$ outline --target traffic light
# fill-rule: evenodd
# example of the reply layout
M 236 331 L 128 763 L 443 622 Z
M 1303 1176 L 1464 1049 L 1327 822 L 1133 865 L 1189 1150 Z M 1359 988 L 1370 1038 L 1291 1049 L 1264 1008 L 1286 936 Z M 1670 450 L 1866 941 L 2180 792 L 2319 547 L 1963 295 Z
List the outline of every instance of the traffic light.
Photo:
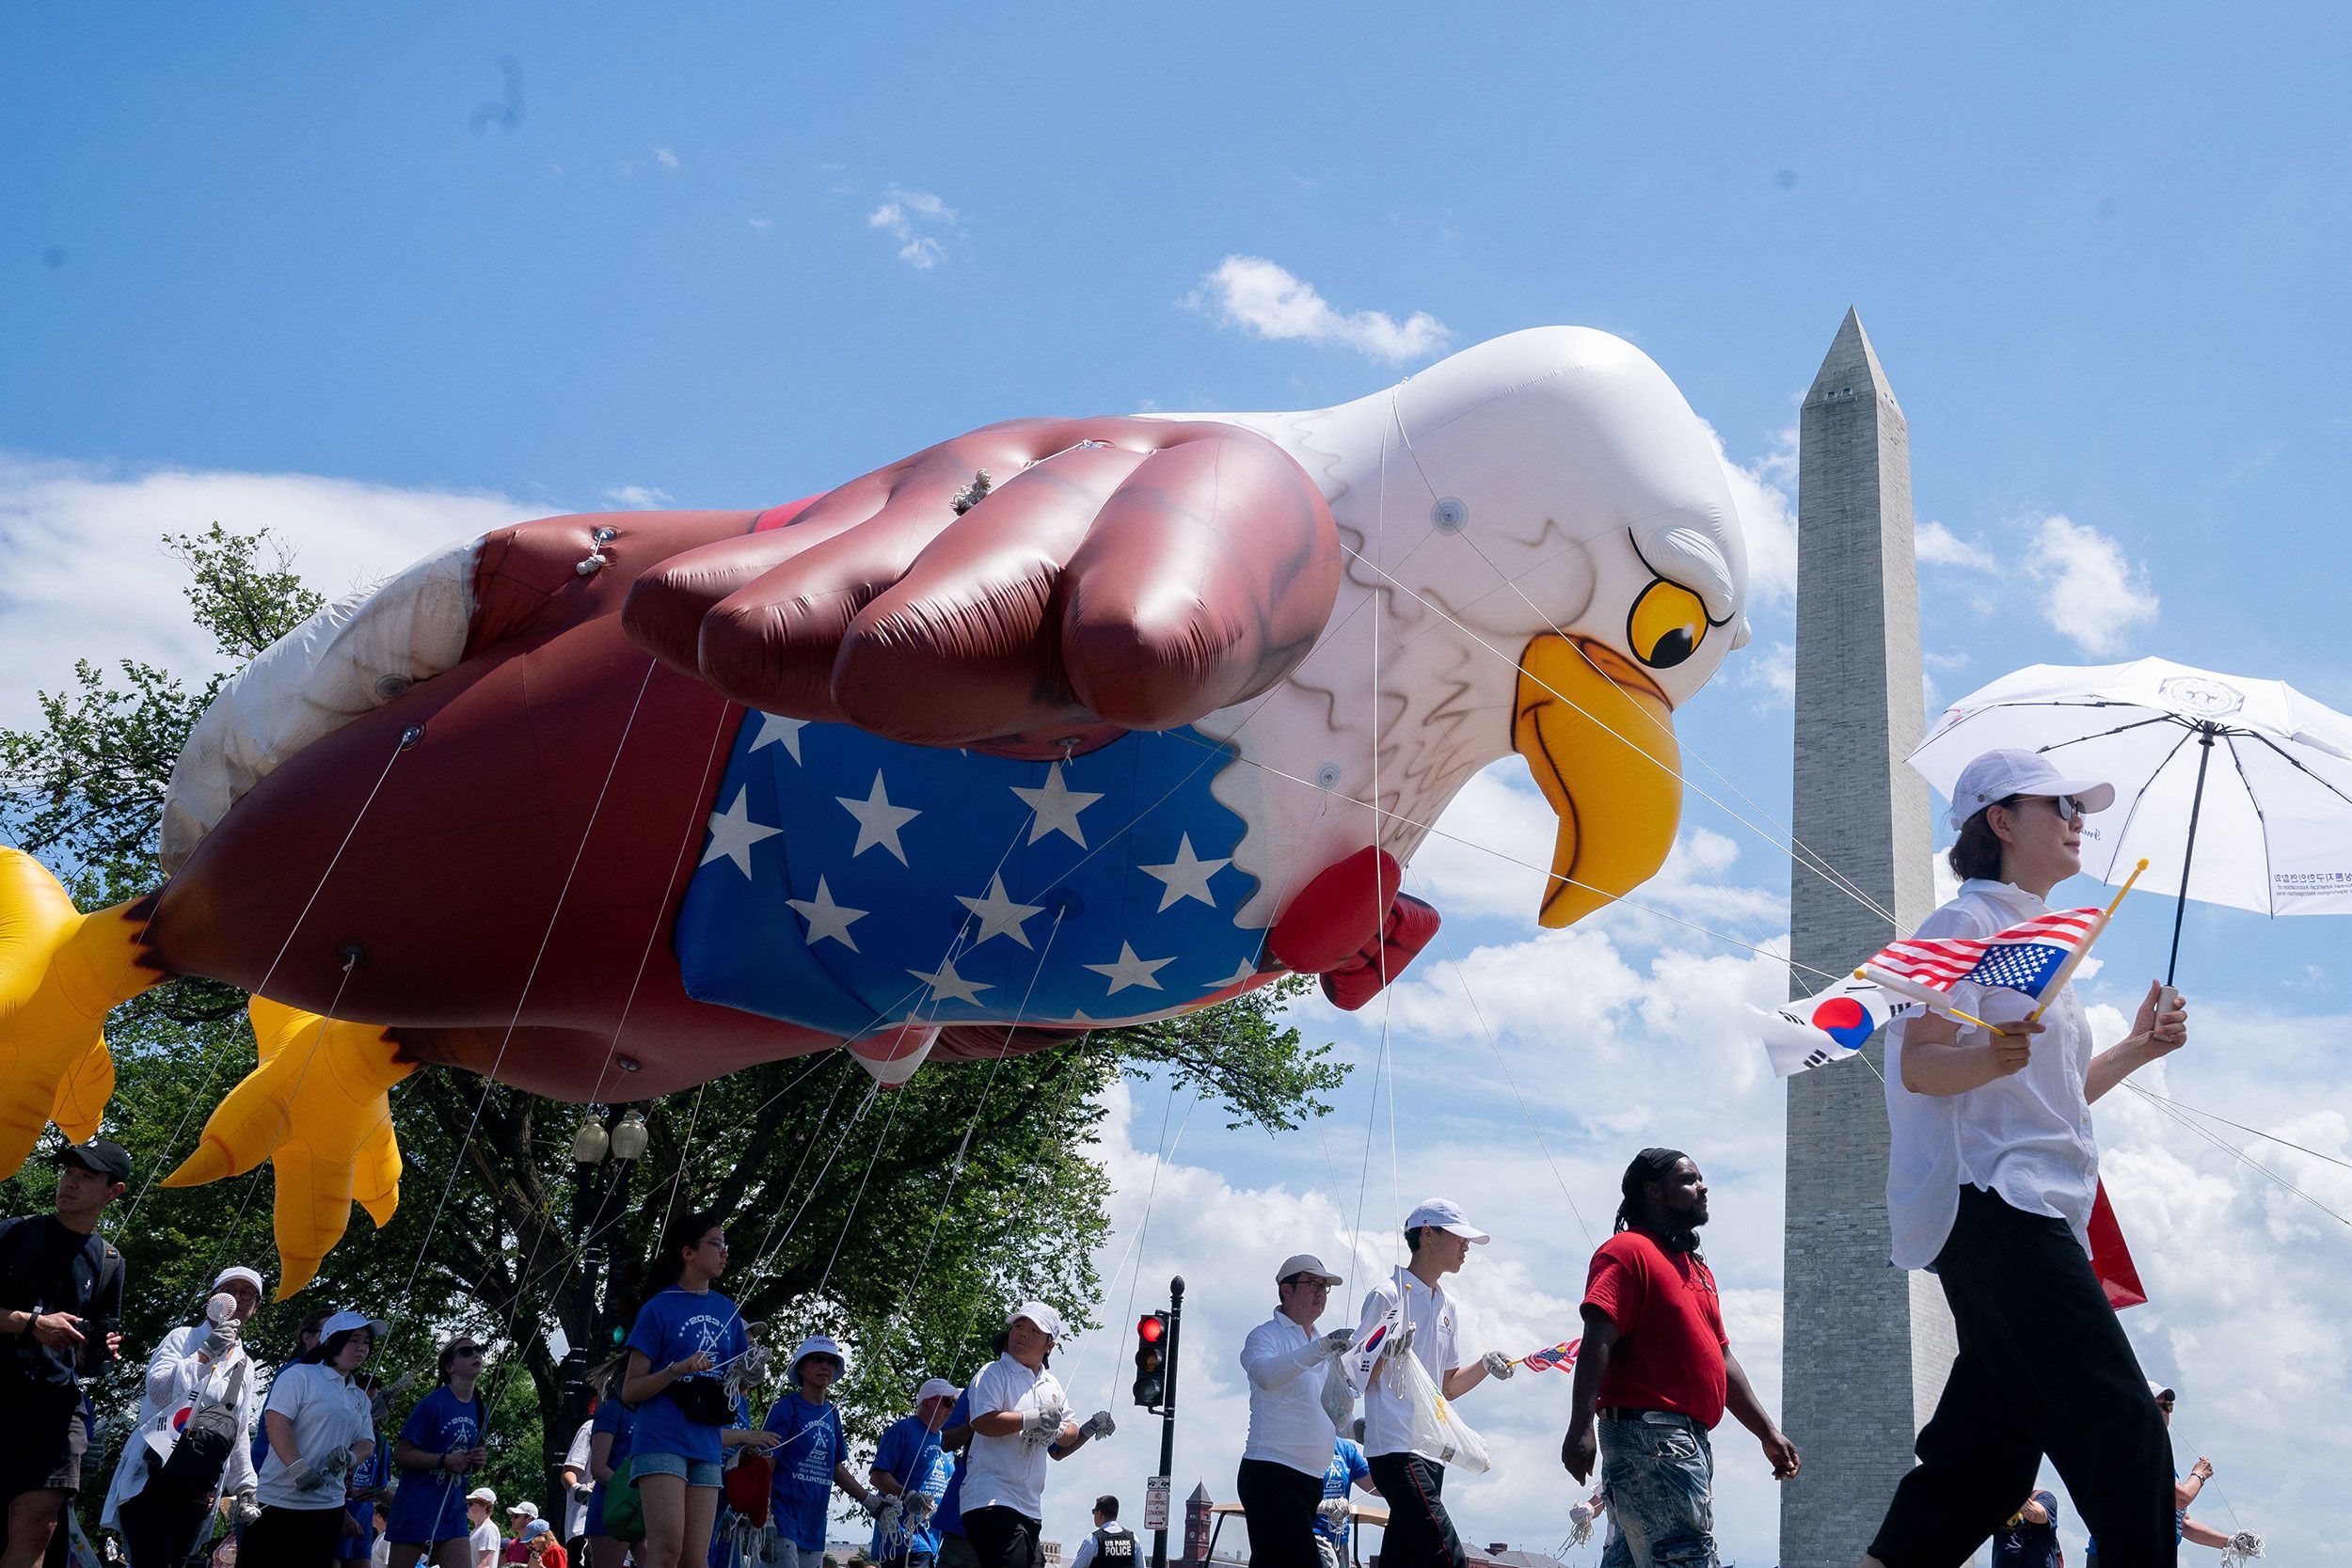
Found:
M 1135 1402 L 1143 1408 L 1157 1410 L 1165 1399 L 1165 1340 L 1168 1314 L 1156 1311 L 1140 1317 L 1136 1325 L 1137 1347 L 1135 1357 L 1136 1371 L 1133 1388 Z

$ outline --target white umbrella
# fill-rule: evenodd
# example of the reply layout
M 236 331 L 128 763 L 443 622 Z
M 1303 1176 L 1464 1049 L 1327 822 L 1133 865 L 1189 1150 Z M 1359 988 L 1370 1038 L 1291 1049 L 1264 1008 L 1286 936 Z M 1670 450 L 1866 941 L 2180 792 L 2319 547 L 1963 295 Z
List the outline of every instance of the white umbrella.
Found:
M 2068 774 L 2111 781 L 2118 794 L 2111 809 L 2085 820 L 2083 869 L 2115 884 L 2144 856 L 2150 883 L 2196 898 L 2273 915 L 2352 913 L 2352 720 L 2279 682 L 2219 674 L 2153 657 L 2107 667 L 2033 666 L 1996 680 L 1951 705 L 1909 760 L 1947 799 L 1965 763 L 1988 750 L 2010 748 L 2045 752 Z M 2171 961 L 2177 962 L 2182 911 L 2176 911 Z

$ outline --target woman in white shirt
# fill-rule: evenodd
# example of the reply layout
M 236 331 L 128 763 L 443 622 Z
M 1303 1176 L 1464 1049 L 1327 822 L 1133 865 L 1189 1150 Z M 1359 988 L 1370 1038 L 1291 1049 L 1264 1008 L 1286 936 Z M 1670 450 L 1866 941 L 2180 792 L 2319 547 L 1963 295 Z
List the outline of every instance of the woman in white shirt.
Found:
M 205 1319 L 167 1333 L 149 1360 L 137 1420 L 126 1443 L 100 1516 L 101 1527 L 123 1534 L 127 1558 L 138 1568 L 150 1562 L 175 1563 L 187 1555 L 195 1538 L 150 1542 L 140 1525 L 147 1506 L 129 1507 L 162 1471 L 189 1413 L 198 1406 L 229 1404 L 236 1433 L 217 1484 L 200 1500 L 206 1515 L 220 1496 L 252 1492 L 256 1483 L 250 1439 L 256 1399 L 256 1370 L 240 1344 L 241 1326 L 258 1310 L 263 1288 L 262 1276 L 252 1269 L 232 1265 L 219 1272 L 209 1293 Z M 216 1322 L 212 1315 L 212 1296 L 227 1296 L 230 1306 Z
M 1886 1095 L 1891 1132 L 1887 1196 L 1894 1263 L 1935 1272 L 1953 1313 L 1961 1349 L 1934 1417 L 1916 1439 L 1919 1465 L 1904 1477 L 1865 1562 L 1892 1568 L 1962 1563 L 2028 1494 L 2045 1454 L 2059 1472 L 2086 1524 L 2121 1561 L 2170 1561 L 2174 1547 L 2169 1442 L 2135 1354 L 2090 1265 L 2087 1230 L 2099 1176 L 2088 1106 L 2137 1069 L 2185 1042 L 2185 1011 L 2160 985 L 2152 984 L 2129 1036 L 2094 1054 L 2086 1016 L 2070 984 L 2033 1025 L 2022 1022 L 2035 1003 L 2016 991 L 1962 981 L 1951 988 L 1954 1007 L 2010 1029 L 1999 1036 L 1933 1012 L 1891 1024 Z M 1954 786 L 1952 867 L 1964 879 L 1957 895 L 1922 925 L 1916 939 L 1980 939 L 2051 911 L 2044 898 L 2055 885 L 2079 871 L 2083 818 L 2113 803 L 2111 784 L 2065 777 L 2042 752 L 1999 750 L 1972 761 Z
M 373 1435 L 368 1397 L 350 1381 L 388 1326 L 355 1312 L 339 1311 L 321 1324 L 319 1344 L 276 1375 L 262 1416 L 268 1446 L 256 1491 L 262 1515 L 246 1531 L 239 1552 L 244 1560 L 278 1568 L 327 1568 L 339 1552 L 346 1513 L 346 1478 L 353 1465 L 373 1452 Z

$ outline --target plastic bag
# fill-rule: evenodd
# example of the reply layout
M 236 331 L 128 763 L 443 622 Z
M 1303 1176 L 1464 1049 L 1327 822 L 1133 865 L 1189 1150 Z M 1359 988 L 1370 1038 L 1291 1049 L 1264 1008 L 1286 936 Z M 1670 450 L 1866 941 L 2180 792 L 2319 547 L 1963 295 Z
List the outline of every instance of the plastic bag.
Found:
M 1418 1357 L 1408 1353 L 1392 1357 L 1384 1375 L 1402 1378 L 1412 1449 L 1467 1474 L 1483 1474 L 1490 1468 L 1491 1461 L 1485 1440 L 1454 1414 Z
M 1320 1395 L 1322 1407 L 1336 1432 L 1343 1434 L 1348 1432 L 1353 1418 L 1355 1389 L 1343 1355 L 1335 1355 L 1327 1362 Z

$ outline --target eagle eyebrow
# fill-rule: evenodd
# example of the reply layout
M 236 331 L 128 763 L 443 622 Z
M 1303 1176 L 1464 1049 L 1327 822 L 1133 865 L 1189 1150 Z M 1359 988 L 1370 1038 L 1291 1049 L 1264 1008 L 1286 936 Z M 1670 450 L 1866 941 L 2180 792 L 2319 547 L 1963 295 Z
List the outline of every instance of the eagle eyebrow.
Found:
M 1695 513 L 1700 509 L 1685 507 L 1640 520 L 1626 529 L 1638 559 L 1657 577 L 1690 590 L 1702 600 L 1710 626 L 1721 626 L 1729 624 L 1737 614 L 1728 563 L 1706 533 L 1687 526 L 1663 521 Z M 1655 549 L 1681 571 L 1663 570 L 1650 556 Z

